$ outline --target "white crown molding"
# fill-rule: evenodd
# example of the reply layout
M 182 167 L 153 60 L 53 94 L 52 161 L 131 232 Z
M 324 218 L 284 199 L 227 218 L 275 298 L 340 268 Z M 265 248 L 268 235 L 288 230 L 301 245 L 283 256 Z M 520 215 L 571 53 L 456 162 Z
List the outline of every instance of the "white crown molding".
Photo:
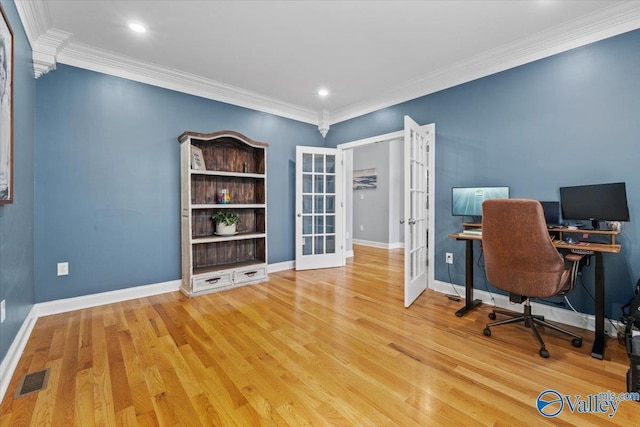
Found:
M 43 74 L 55 69 L 58 53 L 65 48 L 72 34 L 51 28 L 49 12 L 47 2 L 15 0 L 15 4 L 26 34 L 32 49 L 32 55 L 35 79 L 39 77 Z
M 37 40 L 51 28 L 49 10 L 46 2 L 42 1 L 37 1 L 15 0 L 14 2 L 29 41 L 32 47 Z
M 180 71 L 158 66 L 79 43 L 71 43 L 58 54 L 58 62 L 77 67 L 120 77 L 214 100 L 312 124 L 317 124 L 317 112 L 261 95 L 236 87 Z
M 530 37 L 522 39 L 429 74 L 374 95 L 370 99 L 331 111 L 315 111 L 215 81 L 146 63 L 80 44 L 71 42 L 71 34 L 51 28 L 47 1 L 16 0 L 15 4 L 33 50 L 34 72 L 36 78 L 53 69 L 58 62 L 235 105 L 327 128 L 331 125 L 502 71 L 607 38 L 640 28 L 640 1 L 621 1 L 613 3 L 610 7 Z
M 435 71 L 417 79 L 387 90 L 385 94 L 379 94 L 366 101 L 331 111 L 331 125 L 458 85 L 582 46 L 640 28 L 640 1 L 626 1 L 617 3 L 603 10 L 572 21 L 568 23 L 489 51 L 449 67 Z
M 55 68 L 57 62 L 182 92 L 303 122 L 317 125 L 317 111 L 304 108 L 242 89 L 204 78 L 175 70 L 167 69 L 78 43 L 71 43 L 72 34 L 51 27 L 48 7 L 46 1 L 35 1 L 15 0 L 16 7 L 33 51 L 34 74 L 36 78 Z
M 55 29 L 50 29 L 35 42 L 32 46 L 33 54 L 32 53 L 35 79 L 56 68 L 57 58 L 59 54 L 66 46 L 70 40 L 71 34 Z

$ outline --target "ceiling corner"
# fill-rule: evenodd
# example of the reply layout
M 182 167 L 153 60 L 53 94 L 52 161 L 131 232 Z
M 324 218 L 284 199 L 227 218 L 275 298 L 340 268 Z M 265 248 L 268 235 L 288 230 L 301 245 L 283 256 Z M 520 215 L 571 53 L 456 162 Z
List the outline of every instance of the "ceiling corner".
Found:
M 47 2 L 41 1 L 35 1 L 15 0 L 15 4 L 29 42 L 31 46 L 35 79 L 55 68 L 58 54 L 69 42 L 71 34 L 69 33 L 51 28 L 51 22 Z
M 30 43 L 33 47 L 34 43 L 44 34 L 48 31 L 51 26 L 51 22 L 47 2 L 40 1 L 15 0 L 15 5 Z
M 477 55 L 466 60 L 435 71 L 387 90 L 383 95 L 355 103 L 333 111 L 331 125 L 426 95 L 496 73 L 538 60 L 630 31 L 640 28 L 640 1 L 617 1 L 605 9 L 531 36 L 507 44 Z

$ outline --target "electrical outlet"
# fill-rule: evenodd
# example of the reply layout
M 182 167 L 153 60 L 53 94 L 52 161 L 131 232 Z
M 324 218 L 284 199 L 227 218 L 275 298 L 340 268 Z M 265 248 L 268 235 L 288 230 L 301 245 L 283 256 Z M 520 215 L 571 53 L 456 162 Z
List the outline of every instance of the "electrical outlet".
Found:
M 0 303 L 0 323 L 3 323 L 6 319 L 6 300 L 2 300 Z
M 362 225 L 360 225 L 360 231 L 364 231 L 364 226 Z
M 69 273 L 69 264 L 68 262 L 64 262 L 62 263 L 58 263 L 57 266 L 57 275 L 60 276 L 68 275 Z
M 446 253 L 446 263 L 449 264 L 453 264 L 453 253 Z

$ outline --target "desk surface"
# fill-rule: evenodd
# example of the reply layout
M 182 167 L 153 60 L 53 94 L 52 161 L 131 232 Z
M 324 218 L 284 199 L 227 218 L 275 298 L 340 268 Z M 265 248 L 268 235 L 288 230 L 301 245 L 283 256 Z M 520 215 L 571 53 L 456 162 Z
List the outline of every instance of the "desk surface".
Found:
M 583 250 L 607 253 L 619 253 L 621 250 L 621 245 L 617 244 L 597 243 L 590 243 L 587 245 L 573 244 L 569 244 L 561 240 L 554 240 L 553 243 L 556 248 L 567 249 L 571 250 L 572 249 Z M 465 234 L 460 232 L 458 233 L 453 233 L 448 235 L 449 238 L 454 238 L 458 240 L 473 240 L 482 241 L 482 236 L 471 234 Z M 562 230 L 565 232 L 575 232 L 575 230 Z

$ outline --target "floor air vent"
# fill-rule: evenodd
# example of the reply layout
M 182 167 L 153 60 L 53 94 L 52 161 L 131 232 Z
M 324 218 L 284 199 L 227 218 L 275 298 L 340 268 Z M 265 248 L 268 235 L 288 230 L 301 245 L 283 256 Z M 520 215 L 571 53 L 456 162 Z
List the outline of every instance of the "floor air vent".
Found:
M 27 395 L 31 393 L 37 392 L 46 388 L 47 382 L 49 376 L 50 368 L 28 374 L 21 377 L 19 383 L 15 396 L 15 398 L 21 397 Z

